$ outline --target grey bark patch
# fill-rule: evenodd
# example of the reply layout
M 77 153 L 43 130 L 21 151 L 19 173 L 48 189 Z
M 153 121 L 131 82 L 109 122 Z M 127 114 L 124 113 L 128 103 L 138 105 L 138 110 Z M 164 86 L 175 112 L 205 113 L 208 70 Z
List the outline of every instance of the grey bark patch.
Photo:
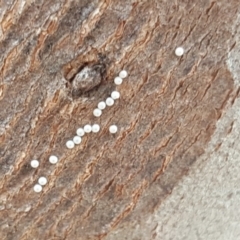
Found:
M 101 84 L 103 77 L 105 69 L 105 66 L 100 64 L 98 65 L 87 65 L 81 68 L 81 70 L 69 81 L 71 82 L 72 94 L 73 97 L 77 97 L 94 89 Z

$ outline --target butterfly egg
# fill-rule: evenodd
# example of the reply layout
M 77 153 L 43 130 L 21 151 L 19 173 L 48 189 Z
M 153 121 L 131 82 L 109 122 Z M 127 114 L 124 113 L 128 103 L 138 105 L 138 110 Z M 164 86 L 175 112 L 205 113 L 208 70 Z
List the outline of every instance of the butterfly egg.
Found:
M 111 94 L 112 99 L 114 99 L 115 100 L 120 98 L 120 93 L 117 91 L 113 91 Z
M 100 117 L 102 115 L 102 111 L 99 109 L 97 108 L 93 110 L 93 115 L 96 117 Z
M 122 78 L 118 77 L 115 77 L 114 79 L 114 83 L 117 85 L 121 85 L 123 81 Z
M 38 193 L 42 191 L 42 186 L 39 184 L 35 184 L 33 188 L 34 191 Z
M 98 109 L 102 110 L 106 108 L 106 103 L 103 101 L 102 101 L 98 103 Z
M 85 133 L 89 133 L 93 130 L 92 129 L 91 125 L 88 124 L 84 126 L 84 131 Z
M 39 161 L 37 160 L 32 160 L 30 164 L 32 168 L 37 168 L 39 165 Z
M 122 77 L 122 79 L 127 77 L 128 75 L 126 70 L 122 70 L 123 71 L 120 71 L 119 76 L 121 79 Z
M 76 134 L 80 137 L 84 136 L 85 133 L 83 128 L 78 128 L 76 132 Z
M 72 140 L 68 140 L 66 143 L 66 147 L 69 149 L 73 149 L 75 145 L 75 144 Z
M 82 139 L 81 138 L 80 136 L 75 136 L 73 139 L 74 144 L 80 144 Z
M 92 132 L 95 133 L 99 132 L 100 128 L 101 127 L 97 124 L 93 124 L 92 127 Z
M 175 55 L 179 57 L 183 55 L 184 53 L 184 49 L 181 47 L 177 47 L 175 50 Z
M 112 125 L 109 127 L 109 131 L 111 134 L 115 134 L 116 133 L 118 129 L 116 125 Z
M 38 183 L 43 186 L 44 185 L 48 184 L 47 183 L 47 178 L 45 177 L 41 177 L 38 179 Z
M 106 104 L 107 106 L 111 106 L 115 103 L 114 102 L 113 98 L 109 97 L 106 99 Z
M 52 154 L 49 158 L 49 162 L 52 164 L 56 164 L 58 161 L 58 157 L 53 155 Z

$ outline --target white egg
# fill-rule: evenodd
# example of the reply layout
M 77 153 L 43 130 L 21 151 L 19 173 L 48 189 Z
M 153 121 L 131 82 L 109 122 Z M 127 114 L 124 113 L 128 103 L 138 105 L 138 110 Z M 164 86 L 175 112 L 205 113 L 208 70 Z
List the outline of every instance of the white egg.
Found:
M 80 136 L 74 136 L 73 141 L 75 144 L 80 144 L 82 139 L 81 138 Z
M 184 49 L 181 47 L 177 47 L 175 51 L 175 55 L 179 57 L 183 55 L 184 53 Z
M 98 109 L 102 110 L 106 108 L 106 103 L 103 101 L 102 101 L 98 103 Z
M 85 133 L 83 128 L 78 128 L 76 132 L 79 137 L 80 135 L 80 137 L 84 136 Z
M 36 168 L 39 166 L 39 161 L 37 160 L 32 160 L 30 164 L 31 164 L 31 167 Z
M 39 184 L 35 184 L 33 190 L 34 188 L 34 191 L 38 193 L 42 191 L 42 186 Z
M 128 74 L 126 70 L 122 70 L 119 74 L 119 77 L 123 79 L 124 78 L 126 78 Z
M 102 115 L 102 111 L 99 109 L 97 108 L 93 110 L 93 115 L 96 117 L 100 117 Z
M 111 94 L 112 99 L 114 99 L 115 100 L 120 98 L 120 93 L 117 91 L 113 91 Z
M 38 183 L 43 186 L 44 185 L 48 184 L 47 183 L 47 178 L 45 177 L 41 177 L 38 179 Z
M 49 158 L 49 162 L 53 164 L 56 164 L 58 161 L 58 157 L 53 155 L 52 154 Z
M 75 145 L 73 141 L 72 140 L 68 140 L 66 143 L 67 148 L 72 149 L 73 149 Z
M 91 125 L 88 124 L 84 126 L 84 131 L 85 133 L 89 133 L 93 130 L 92 129 Z
M 106 99 L 106 104 L 107 106 L 111 106 L 115 103 L 114 102 L 113 98 L 109 97 Z
M 116 125 L 111 125 L 109 128 L 109 132 L 113 134 L 115 134 L 117 132 L 118 128 Z
M 123 81 L 122 78 L 118 77 L 115 77 L 114 79 L 114 83 L 117 85 L 121 85 Z
M 92 132 L 95 133 L 99 132 L 100 128 L 101 127 L 97 124 L 93 124 L 92 127 Z

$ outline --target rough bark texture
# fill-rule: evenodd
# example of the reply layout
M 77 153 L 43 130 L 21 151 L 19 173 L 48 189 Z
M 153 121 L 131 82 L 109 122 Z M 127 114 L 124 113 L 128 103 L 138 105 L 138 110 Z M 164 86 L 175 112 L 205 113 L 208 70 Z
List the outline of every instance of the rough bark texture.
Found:
M 173 189 L 188 172 L 196 161 L 208 161 L 208 157 L 202 158 L 216 129 L 217 122 L 223 118 L 227 109 L 232 106 L 239 95 L 239 86 L 234 81 L 233 74 L 227 63 L 230 54 L 237 47 L 239 0 L 163 1 L 155 0 L 141 1 L 53 0 L 49 1 L 19 0 L 0 1 L 0 155 L 0 235 L 2 240 L 29 239 L 69 239 L 73 240 L 108 239 L 182 239 L 173 236 L 161 234 L 161 218 L 153 219 L 154 214 L 161 212 L 161 205 L 171 194 Z M 99 123 L 102 129 L 97 135 L 91 134 L 83 138 L 82 144 L 69 151 L 65 146 L 65 142 L 73 137 L 77 128 L 88 123 Z M 93 117 L 92 112 L 100 100 L 106 99 L 113 89 L 118 89 L 122 98 L 112 107 L 105 110 L 100 118 Z M 41 194 L 33 193 L 33 186 L 42 175 L 47 177 L 49 181 Z M 113 80 L 122 68 L 128 70 L 129 76 L 122 85 L 115 87 Z M 79 73 L 86 70 L 90 78 L 89 82 L 78 83 Z M 115 136 L 108 134 L 108 126 L 114 123 L 118 125 L 119 131 Z M 47 161 L 50 154 L 58 155 L 61 161 L 56 165 L 52 165 Z M 174 51 L 177 46 L 183 46 L 186 52 L 180 59 L 174 55 Z M 229 119 L 224 136 L 230 134 L 234 125 L 234 119 Z M 29 162 L 35 158 L 40 160 L 40 167 L 36 170 L 30 167 Z M 220 140 L 212 151 L 218 150 L 222 144 Z M 134 229 L 140 226 L 139 234 L 134 234 Z M 148 220 L 155 224 L 146 225 Z

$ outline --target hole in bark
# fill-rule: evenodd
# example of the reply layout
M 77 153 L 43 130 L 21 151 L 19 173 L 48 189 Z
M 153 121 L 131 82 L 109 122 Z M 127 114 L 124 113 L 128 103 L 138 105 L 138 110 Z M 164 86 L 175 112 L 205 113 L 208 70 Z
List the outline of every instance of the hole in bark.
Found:
M 73 97 L 77 97 L 83 94 L 93 90 L 97 88 L 101 83 L 104 76 L 105 68 L 105 66 L 100 64 L 88 65 L 90 64 L 85 64 L 80 67 L 80 68 L 78 72 L 69 80 L 69 82 L 71 86 L 71 90 Z
M 71 90 L 70 91 L 73 98 L 76 98 L 89 93 L 90 92 L 97 89 L 101 84 L 106 75 L 106 57 L 100 54 L 98 56 L 98 62 L 86 62 L 82 63 L 79 67 L 72 68 L 65 76 L 67 80 L 66 87 Z

